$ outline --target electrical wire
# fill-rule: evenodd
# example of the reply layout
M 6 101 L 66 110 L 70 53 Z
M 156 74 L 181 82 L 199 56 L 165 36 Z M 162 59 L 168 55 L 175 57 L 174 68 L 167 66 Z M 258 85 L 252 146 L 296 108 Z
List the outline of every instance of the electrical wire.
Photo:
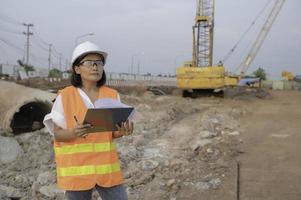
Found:
M 45 66 L 46 65 L 45 62 L 44 60 L 43 62 L 44 58 L 38 57 L 31 53 L 30 54 L 30 55 L 34 61 L 36 67 L 36 64 L 39 64 L 41 66 Z
M 53 53 L 56 53 L 59 57 L 60 54 L 53 45 L 52 51 L 53 49 Z
M 237 47 L 240 43 L 245 37 L 249 32 L 253 26 L 254 26 L 257 21 L 261 16 L 268 6 L 272 1 L 273 0 L 269 0 L 265 5 L 261 11 L 260 11 L 252 22 L 250 26 L 247 29 L 242 35 L 240 38 L 230 50 L 224 57 L 221 61 L 223 62 L 221 63 L 225 63 L 236 49 Z
M 53 53 L 54 53 L 56 54 L 52 54 L 55 58 L 60 59 L 61 58 L 63 60 L 69 60 L 67 58 L 63 56 L 63 54 L 58 52 L 55 48 L 56 47 L 51 48 L 53 49 Z
M 43 39 L 42 39 L 35 28 L 32 28 L 33 32 L 36 37 L 33 37 L 37 43 L 36 43 L 39 47 L 45 51 L 49 52 L 49 49 L 46 48 L 41 45 L 45 45 L 45 46 L 49 47 L 50 43 L 47 42 Z M 52 48 L 51 55 L 55 58 L 59 60 L 60 59 L 60 55 L 61 55 L 61 59 L 63 58 L 61 54 L 57 51 L 53 45 L 52 44 Z M 44 57 L 43 59 L 45 59 Z
M 47 46 L 48 48 L 51 43 L 46 42 L 44 39 L 43 40 L 40 36 L 37 31 L 33 26 L 32 28 L 34 35 L 32 36 L 33 40 L 32 41 L 41 49 L 45 51 L 49 52 L 49 49 L 45 47 Z M 19 21 L 0 13 L 0 21 L 16 25 L 24 25 L 24 23 L 19 22 Z M 8 41 L 5 39 L 0 38 L 0 42 L 1 41 L 8 46 L 12 47 L 20 51 L 24 54 L 25 50 L 20 48 L 12 43 L 13 42 Z M 53 45 L 52 46 L 52 50 L 51 54 L 54 58 L 59 59 L 66 59 L 62 54 L 57 51 Z M 22 35 L 24 33 L 13 30 L 5 28 L 4 30 L 3 25 L 0 30 L 1 31 L 9 33 L 14 34 Z M 35 60 L 44 60 L 42 61 L 48 60 L 48 58 L 44 58 L 39 56 L 37 56 L 31 53 L 30 56 Z
M 37 37 L 33 37 L 37 43 L 36 43 L 39 47 L 45 51 L 49 52 L 49 49 L 46 48 L 41 45 L 45 45 L 45 46 L 49 47 L 50 43 L 44 41 L 46 40 L 42 39 L 35 28 L 32 28 L 35 36 Z M 52 48 L 51 54 L 54 58 L 59 59 L 60 55 L 60 53 L 56 50 L 54 46 L 52 44 L 52 46 L 51 50 Z
M 44 45 L 49 46 L 50 44 L 51 43 L 45 42 L 46 41 L 42 39 L 34 27 L 32 29 L 35 35 L 40 42 Z
M 21 47 L 16 46 L 12 43 L 2 38 L 0 38 L 0 42 L 1 41 L 6 44 L 6 45 L 14 48 L 22 52 L 23 53 L 24 53 L 24 49 L 20 48 Z
M 0 48 L 1 52 L 0 50 L 1 54 L 0 55 L 3 56 L 3 53 L 5 57 L 9 57 L 9 56 L 6 50 L 3 50 L 5 49 L 1 46 L 3 45 L 0 45 Z
M 2 13 L 0 13 L 0 20 L 4 21 L 4 22 L 16 25 L 22 25 L 23 27 L 24 23 L 22 23 L 12 18 L 7 16 Z
M 18 31 L 12 30 L 10 30 L 6 28 L 1 27 L 0 30 L 0 31 L 10 33 L 19 35 L 23 35 L 23 33 Z
M 53 44 L 52 46 L 52 50 L 51 55 L 56 58 L 59 59 L 61 56 L 61 59 L 67 59 L 59 52 L 58 52 L 54 46 Z M 43 45 L 47 45 L 48 48 L 50 44 L 51 43 L 44 42 L 46 41 L 42 39 L 35 28 L 32 28 L 33 31 L 36 37 L 37 40 L 38 38 L 38 42 L 42 43 Z M 39 45 L 39 47 L 46 51 L 46 49 Z M 48 52 L 50 50 L 48 49 L 47 49 Z
M 35 40 L 31 40 L 35 42 L 35 45 L 36 43 L 38 47 L 43 50 L 47 52 L 49 52 L 49 49 L 48 49 L 41 45 L 39 41 L 38 41 L 36 37 L 33 36 L 32 38 Z
M 34 58 L 36 60 L 44 61 L 48 61 L 48 58 L 41 57 L 39 56 L 34 55 L 36 54 L 30 53 L 30 57 L 31 55 L 33 59 Z

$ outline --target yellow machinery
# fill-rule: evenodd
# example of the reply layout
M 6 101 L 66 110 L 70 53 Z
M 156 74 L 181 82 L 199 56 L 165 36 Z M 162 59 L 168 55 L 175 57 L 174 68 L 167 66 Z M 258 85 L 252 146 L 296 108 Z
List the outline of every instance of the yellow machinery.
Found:
M 276 0 L 271 11 L 250 50 L 244 61 L 239 65 L 238 69 L 240 69 L 240 75 L 232 76 L 226 74 L 222 62 L 216 66 L 213 66 L 213 43 L 214 21 L 214 10 L 215 0 L 197 0 L 197 8 L 195 20 L 195 24 L 193 27 L 193 38 L 192 57 L 192 61 L 186 62 L 176 70 L 177 87 L 183 90 L 183 96 L 190 96 L 190 94 L 206 91 L 220 90 L 228 86 L 236 86 L 245 73 L 256 56 L 275 20 L 284 4 L 285 0 Z M 234 48 L 230 50 L 233 52 Z
M 237 85 L 237 78 L 230 78 L 230 77 L 225 80 L 225 69 L 222 65 L 212 66 L 213 60 L 213 42 L 214 20 L 214 8 L 215 0 L 197 0 L 197 8 L 195 20 L 195 25 L 191 28 L 193 28 L 193 40 L 192 57 L 192 61 L 186 62 L 181 66 L 177 69 L 176 73 L 177 81 L 177 87 L 184 90 L 184 93 L 192 93 L 198 91 L 205 91 L 219 89 L 223 88 L 225 85 L 225 81 L 229 84 Z
M 209 67 L 195 67 L 192 62 L 186 62 L 185 61 L 184 66 L 179 67 L 177 70 L 177 85 L 179 88 L 186 89 L 216 89 L 224 87 L 224 67 L 213 66 Z
M 282 74 L 282 77 L 289 81 L 290 81 L 294 80 L 294 76 L 292 72 L 286 71 L 282 71 L 281 76 Z

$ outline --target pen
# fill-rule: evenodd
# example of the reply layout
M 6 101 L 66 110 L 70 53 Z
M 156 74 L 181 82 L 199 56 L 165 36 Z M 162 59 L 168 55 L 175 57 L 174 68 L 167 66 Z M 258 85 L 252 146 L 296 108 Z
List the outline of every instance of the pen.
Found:
M 74 119 L 77 124 L 79 124 L 76 116 L 74 114 Z

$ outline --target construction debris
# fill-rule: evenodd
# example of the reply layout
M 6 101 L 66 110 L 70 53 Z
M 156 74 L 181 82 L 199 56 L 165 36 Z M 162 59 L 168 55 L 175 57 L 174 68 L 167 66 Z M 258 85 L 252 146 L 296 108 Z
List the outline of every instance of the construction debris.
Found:
M 234 158 L 238 153 L 236 146 L 240 143 L 236 135 L 231 133 L 240 130 L 238 121 L 245 111 L 240 108 L 222 108 L 221 99 L 216 98 L 198 99 L 186 99 L 175 96 L 157 96 L 147 91 L 141 96 L 122 95 L 121 98 L 124 103 L 135 106 L 138 112 L 134 133 L 128 137 L 116 139 L 128 193 L 130 199 L 197 199 L 200 193 L 205 194 L 222 187 L 224 179 L 228 176 Z M 1 199 L 63 199 L 63 192 L 55 186 L 56 181 L 54 157 L 52 145 L 52 136 L 44 129 L 16 135 L 12 137 L 1 137 L 0 141 L 13 140 L 12 148 L 19 149 L 14 157 L 0 164 L 0 189 Z M 0 148 L 0 156 L 8 152 Z M 97 194 L 93 194 L 95 200 L 99 198 Z M 29 91 L 29 87 L 21 89 Z

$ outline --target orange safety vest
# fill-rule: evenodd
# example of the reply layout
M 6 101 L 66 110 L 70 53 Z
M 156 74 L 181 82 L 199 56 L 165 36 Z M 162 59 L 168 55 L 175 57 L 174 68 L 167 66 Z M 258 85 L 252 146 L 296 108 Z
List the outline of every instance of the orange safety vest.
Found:
M 78 138 L 69 142 L 60 142 L 54 141 L 55 158 L 57 169 L 57 179 L 58 185 L 61 189 L 74 191 L 87 190 L 94 188 L 96 184 L 103 187 L 109 187 L 121 184 L 123 181 L 120 165 L 115 145 L 112 139 L 112 132 L 102 132 L 98 133 L 91 133 L 85 138 Z M 87 109 L 76 87 L 70 86 L 60 91 L 60 92 L 64 109 L 66 124 L 68 129 L 74 128 L 76 124 L 74 117 L 75 115 L 80 123 L 83 121 Z M 99 88 L 99 98 L 106 98 L 117 99 L 118 93 L 114 90 L 104 86 Z

